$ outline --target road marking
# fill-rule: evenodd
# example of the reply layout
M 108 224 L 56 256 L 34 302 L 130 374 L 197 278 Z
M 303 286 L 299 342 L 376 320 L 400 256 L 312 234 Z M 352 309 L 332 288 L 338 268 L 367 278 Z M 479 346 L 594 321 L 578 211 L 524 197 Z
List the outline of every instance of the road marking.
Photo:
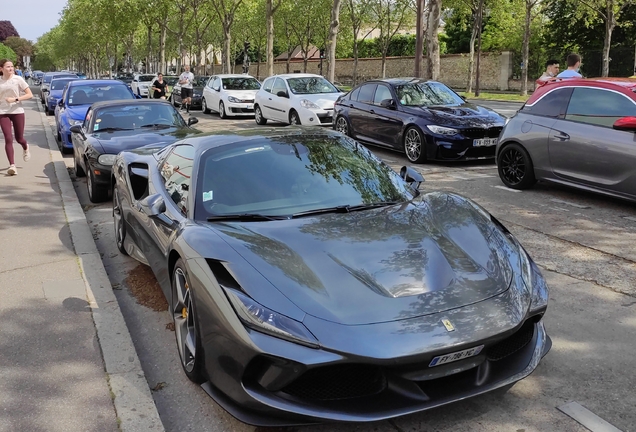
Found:
M 576 402 L 571 402 L 556 408 L 558 409 L 588 429 L 593 432 L 623 432 Z
M 503 186 L 498 185 L 494 186 L 490 186 L 492 187 L 504 190 L 511 192 L 518 193 L 523 192 L 520 190 L 513 189 Z
M 591 206 L 583 205 L 582 205 L 566 201 L 557 199 L 551 199 L 551 201 L 557 203 L 561 204 L 565 204 L 571 206 L 582 209 L 589 209 L 590 207 Z

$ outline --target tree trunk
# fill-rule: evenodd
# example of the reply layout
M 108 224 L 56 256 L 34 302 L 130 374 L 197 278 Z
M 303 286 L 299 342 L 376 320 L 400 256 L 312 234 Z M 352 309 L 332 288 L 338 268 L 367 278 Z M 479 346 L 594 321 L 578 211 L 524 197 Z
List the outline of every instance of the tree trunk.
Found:
M 438 31 L 440 20 L 441 4 L 441 0 L 429 0 L 429 11 L 427 29 L 427 57 L 428 61 L 427 65 L 428 71 L 428 77 L 433 80 L 438 80 L 440 71 L 440 53 L 438 35 Z
M 273 70 L 274 54 L 273 56 L 274 33 L 274 11 L 273 0 L 266 0 L 266 22 L 267 44 L 266 48 L 267 76 L 271 76 L 274 74 Z M 289 64 L 287 66 L 289 69 Z
M 229 74 L 233 73 L 232 69 L 231 52 L 231 42 L 230 25 L 224 25 L 224 70 Z
M 339 24 L 339 16 L 341 4 L 341 0 L 333 0 L 333 6 L 331 12 L 331 21 L 327 43 L 328 73 L 327 79 L 332 82 L 335 80 L 336 54 L 336 47 Z
M 257 64 L 256 77 L 259 81 L 260 79 L 260 70 L 261 56 L 260 49 L 261 51 L 260 45 L 257 50 Z
M 358 42 L 356 38 L 354 38 L 353 45 L 354 62 L 353 69 L 353 77 L 352 75 L 353 82 L 353 86 L 357 85 L 357 75 L 358 59 L 359 53 L 358 46 Z
M 607 11 L 607 15 L 605 23 L 605 30 L 604 44 L 602 54 L 602 72 L 601 76 L 605 77 L 609 76 L 609 63 L 610 59 L 609 57 L 611 44 L 612 34 L 616 24 L 614 12 L 611 7 L 613 2 L 608 2 Z
M 166 53 L 166 44 L 167 28 L 164 26 L 162 26 L 160 32 L 160 70 L 163 74 L 167 74 L 167 68 L 165 55 Z
M 386 63 L 387 51 L 386 49 L 382 52 L 381 71 L 381 77 L 384 78 L 386 77 Z
M 152 26 L 148 26 L 147 28 L 148 32 L 147 37 L 148 35 L 148 47 L 146 63 L 145 73 L 150 73 L 150 63 L 152 55 Z
M 308 61 L 308 54 L 306 53 L 304 53 L 303 60 L 303 73 L 307 73 Z
M 418 78 L 422 78 L 423 44 L 424 22 L 425 4 L 425 0 L 416 0 L 417 5 L 416 10 L 416 36 L 415 55 L 414 76 Z
M 474 76 L 475 54 L 475 45 L 478 33 L 480 30 L 478 21 L 474 18 L 473 25 L 469 47 L 469 65 L 466 93 L 472 93 L 473 80 Z M 475 11 L 474 16 L 476 17 L 477 12 Z
M 522 81 L 521 86 L 521 96 L 527 96 L 528 88 L 527 84 L 528 76 L 529 48 L 530 39 L 531 33 L 531 20 L 532 8 L 534 3 L 528 0 L 526 0 L 525 23 L 523 40 L 522 51 L 522 60 L 521 77 Z

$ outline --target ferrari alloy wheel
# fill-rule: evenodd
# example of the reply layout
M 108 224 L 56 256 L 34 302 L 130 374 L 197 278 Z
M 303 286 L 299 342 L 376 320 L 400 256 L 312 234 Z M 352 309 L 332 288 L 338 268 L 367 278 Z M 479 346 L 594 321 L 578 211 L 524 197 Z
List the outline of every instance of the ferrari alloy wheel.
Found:
M 532 161 L 526 150 L 519 144 L 514 143 L 506 146 L 499 154 L 497 163 L 499 175 L 502 181 L 507 187 L 520 190 L 529 188 L 536 183 Z
M 415 163 L 423 163 L 426 159 L 426 153 L 424 143 L 425 143 L 424 138 L 422 134 L 418 129 L 414 127 L 410 127 L 404 134 L 404 150 L 406 155 L 410 162 Z
M 203 97 L 202 100 L 202 110 L 204 114 L 208 114 L 210 113 L 210 109 L 208 108 L 207 103 L 205 97 Z
M 196 383 L 200 383 L 205 380 L 203 370 L 203 353 L 198 332 L 198 325 L 191 288 L 189 282 L 183 261 L 179 259 L 176 264 L 173 274 L 172 283 L 172 295 L 171 312 L 173 316 L 177 345 L 183 369 L 190 380 Z
M 292 110 L 290 113 L 289 121 L 291 125 L 301 125 L 301 122 L 297 112 Z
M 225 107 L 223 102 L 222 100 L 219 104 L 219 117 L 222 119 L 226 119 L 227 117 L 226 110 L 225 112 Z
M 349 135 L 349 127 L 348 122 L 346 118 L 342 116 L 339 116 L 336 121 L 336 131 L 337 131 L 345 135 Z
M 267 123 L 267 119 L 263 117 L 262 112 L 260 106 L 256 105 L 255 108 L 255 120 L 257 125 L 264 125 Z
M 113 187 L 113 214 L 115 237 L 117 247 L 120 252 L 125 255 L 129 255 L 125 248 L 124 245 L 126 237 L 126 229 L 124 221 L 122 208 L 118 190 L 117 191 L 117 187 Z

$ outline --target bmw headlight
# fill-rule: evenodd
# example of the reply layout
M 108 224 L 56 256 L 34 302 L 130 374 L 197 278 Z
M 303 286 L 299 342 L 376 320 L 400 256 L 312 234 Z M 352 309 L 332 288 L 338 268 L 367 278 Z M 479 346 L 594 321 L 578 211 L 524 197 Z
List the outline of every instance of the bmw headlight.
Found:
M 98 157 L 98 162 L 99 164 L 108 166 L 113 165 L 116 157 L 116 155 L 110 154 L 103 154 Z
M 78 120 L 70 119 L 69 122 L 71 126 L 76 125 L 81 125 L 83 124 L 83 120 Z
M 226 288 L 225 290 L 229 299 L 242 322 L 247 326 L 261 332 L 313 348 L 319 348 L 318 342 L 315 338 L 302 323 L 268 309 L 258 303 L 249 297 L 237 290 Z
M 436 134 L 448 136 L 452 136 L 458 134 L 459 132 L 457 129 L 439 126 L 433 125 L 427 125 L 426 127 L 432 132 Z
M 308 109 L 315 110 L 320 109 L 320 107 L 311 101 L 310 101 L 306 99 L 302 99 L 300 102 L 301 107 Z
M 232 103 L 240 103 L 240 100 L 239 99 L 232 96 L 228 96 L 228 101 Z

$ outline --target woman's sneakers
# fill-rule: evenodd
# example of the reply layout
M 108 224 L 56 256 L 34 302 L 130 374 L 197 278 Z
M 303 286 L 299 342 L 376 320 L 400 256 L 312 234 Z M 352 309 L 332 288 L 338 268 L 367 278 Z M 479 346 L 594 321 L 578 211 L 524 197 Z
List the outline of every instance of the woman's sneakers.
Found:
M 24 151 L 23 149 L 23 160 L 25 161 L 29 161 L 31 157 L 30 150 L 29 151 L 29 146 L 27 143 L 27 147 Z
M 7 175 L 12 176 L 17 175 L 18 173 L 15 165 L 10 165 L 10 166 L 7 172 Z

